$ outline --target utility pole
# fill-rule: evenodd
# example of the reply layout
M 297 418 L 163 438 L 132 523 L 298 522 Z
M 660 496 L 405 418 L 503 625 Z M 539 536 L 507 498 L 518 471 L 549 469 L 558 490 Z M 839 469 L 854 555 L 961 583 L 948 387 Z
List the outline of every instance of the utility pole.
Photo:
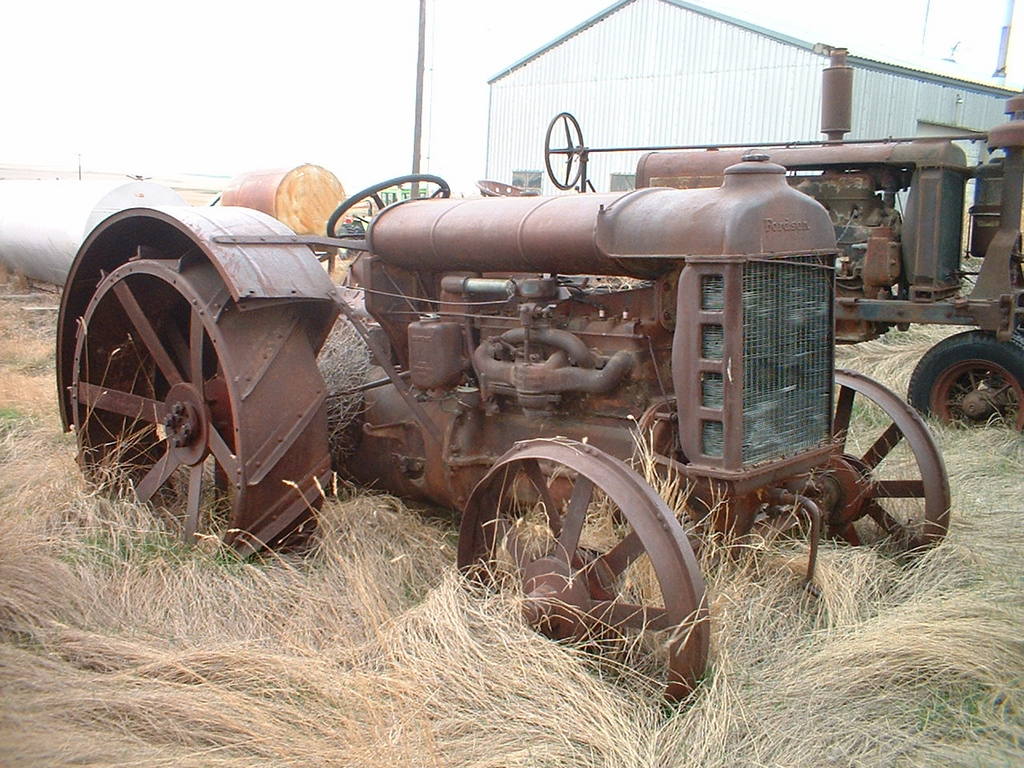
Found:
M 419 0 L 419 22 L 415 106 L 412 171 L 413 174 L 420 174 L 420 167 L 422 128 L 423 86 L 424 78 L 425 50 L 426 0 Z M 412 198 L 419 198 L 419 184 L 413 183 L 411 193 Z
M 992 77 L 1004 83 L 1007 75 L 1007 58 L 1012 21 L 1014 13 L 1014 0 L 1006 0 L 1004 21 L 1001 31 L 999 50 L 996 69 Z
M 924 55 L 926 43 L 927 31 L 930 13 L 931 0 L 926 0 L 925 5 L 924 16 L 922 24 L 922 30 L 920 48 L 920 52 L 922 56 Z

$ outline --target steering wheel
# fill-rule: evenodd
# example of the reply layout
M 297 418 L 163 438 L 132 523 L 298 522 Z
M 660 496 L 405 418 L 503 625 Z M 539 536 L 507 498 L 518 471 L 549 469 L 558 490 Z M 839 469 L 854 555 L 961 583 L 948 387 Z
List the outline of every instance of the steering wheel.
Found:
M 548 177 L 557 188 L 563 190 L 573 189 L 580 180 L 586 161 L 586 151 L 580 126 L 576 118 L 568 112 L 562 112 L 555 116 L 549 124 L 545 138 L 544 158 Z M 559 124 L 563 126 L 566 143 L 565 148 L 552 148 L 552 136 Z M 552 164 L 552 155 L 565 155 L 564 173 L 556 174 Z
M 386 206 L 380 196 L 381 192 L 390 188 L 408 183 L 423 183 L 436 185 L 437 189 L 428 197 L 433 198 L 450 198 L 451 190 L 447 182 L 440 177 L 428 174 L 413 174 L 396 177 L 379 183 L 358 192 L 341 202 L 328 219 L 326 227 L 326 236 L 334 238 L 338 237 L 353 236 L 348 233 L 336 234 L 336 226 L 344 215 L 367 199 L 371 200 L 378 206 L 378 211 Z

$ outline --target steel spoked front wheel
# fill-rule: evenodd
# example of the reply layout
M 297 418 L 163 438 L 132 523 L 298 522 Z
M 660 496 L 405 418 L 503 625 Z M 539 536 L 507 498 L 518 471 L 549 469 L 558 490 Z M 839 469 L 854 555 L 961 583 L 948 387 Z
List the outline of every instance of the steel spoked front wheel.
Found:
M 827 515 L 827 525 L 832 535 L 854 544 L 886 539 L 901 551 L 921 550 L 940 542 L 948 530 L 950 499 L 948 478 L 941 455 L 927 427 L 917 412 L 898 396 L 880 384 L 858 373 L 839 370 L 835 378 L 838 389 L 832 433 L 838 448 L 827 470 L 816 481 L 820 503 Z
M 666 697 L 677 701 L 689 694 L 706 666 L 709 636 L 704 582 L 685 533 L 664 502 L 643 479 L 622 462 L 590 446 L 563 440 L 533 440 L 519 443 L 496 463 L 474 490 L 464 512 L 459 544 L 459 567 L 491 578 L 503 571 L 523 594 L 523 616 L 533 628 L 552 639 L 572 639 L 595 649 L 650 658 L 666 681 Z

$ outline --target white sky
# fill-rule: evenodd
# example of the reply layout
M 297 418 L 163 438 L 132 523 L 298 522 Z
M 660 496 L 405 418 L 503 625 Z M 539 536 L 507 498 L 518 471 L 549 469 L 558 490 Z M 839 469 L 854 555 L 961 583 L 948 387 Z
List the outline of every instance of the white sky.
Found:
M 310 162 L 333 169 L 349 191 L 407 171 L 411 165 L 418 0 L 293 0 L 270 3 L 227 0 L 100 0 L 73 2 L 6 0 L 0 13 L 0 72 L 4 72 L 0 120 L 0 162 L 75 165 L 80 152 L 84 168 L 154 175 L 181 173 L 233 174 L 245 170 Z M 428 0 L 428 104 L 425 108 L 424 169 L 449 178 L 456 190 L 469 193 L 483 173 L 489 77 L 611 4 L 611 0 Z M 852 54 L 949 69 L 950 73 L 985 80 L 993 71 L 1007 0 L 705 0 L 705 6 L 805 40 L 847 46 Z M 1017 0 L 1009 73 L 1010 85 L 1024 81 L 1024 0 Z M 958 42 L 955 65 L 940 62 Z

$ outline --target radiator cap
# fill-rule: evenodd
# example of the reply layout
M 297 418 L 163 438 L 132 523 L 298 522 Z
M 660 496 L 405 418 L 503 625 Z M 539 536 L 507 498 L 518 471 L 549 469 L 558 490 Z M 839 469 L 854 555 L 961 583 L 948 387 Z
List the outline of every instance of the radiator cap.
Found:
M 740 163 L 732 165 L 725 169 L 724 174 L 728 176 L 740 174 L 762 174 L 783 175 L 787 172 L 783 166 L 770 162 L 769 155 L 763 152 L 752 151 L 743 155 Z

